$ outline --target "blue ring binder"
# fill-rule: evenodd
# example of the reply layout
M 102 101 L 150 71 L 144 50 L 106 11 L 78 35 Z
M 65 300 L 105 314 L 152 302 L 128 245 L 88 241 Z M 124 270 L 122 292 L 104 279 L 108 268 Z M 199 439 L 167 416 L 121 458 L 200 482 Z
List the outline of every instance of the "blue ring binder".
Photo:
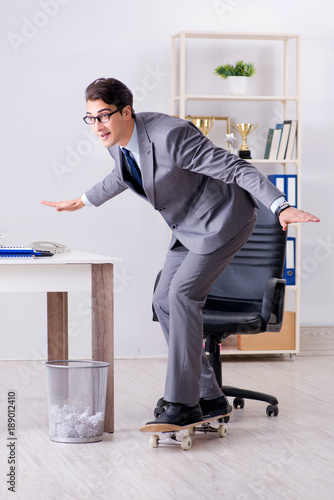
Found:
M 0 257 L 3 258 L 8 258 L 27 257 L 25 258 L 32 257 L 47 257 L 55 255 L 52 252 L 48 251 L 35 251 L 34 249 L 27 247 L 0 247 Z

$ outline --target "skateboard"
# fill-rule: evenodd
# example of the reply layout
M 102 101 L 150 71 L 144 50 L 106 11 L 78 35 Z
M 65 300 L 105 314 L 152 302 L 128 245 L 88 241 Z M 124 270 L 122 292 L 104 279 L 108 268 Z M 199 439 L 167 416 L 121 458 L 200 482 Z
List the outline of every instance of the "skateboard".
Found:
M 225 437 L 227 433 L 227 428 L 222 422 L 227 422 L 232 411 L 230 413 L 208 418 L 200 422 L 194 423 L 188 425 L 182 426 L 171 424 L 159 424 L 157 423 L 147 424 L 139 428 L 140 432 L 157 433 L 167 436 L 165 438 L 161 438 L 158 434 L 152 434 L 150 438 L 149 443 L 152 448 L 157 448 L 160 444 L 169 445 L 180 445 L 183 450 L 189 450 L 192 445 L 192 441 L 191 436 L 195 435 L 196 432 L 200 432 L 207 433 L 212 432 L 217 433 L 219 437 Z M 189 435 L 178 438 L 178 433 L 182 431 L 187 431 Z M 213 421 L 218 421 L 218 426 L 212 426 Z

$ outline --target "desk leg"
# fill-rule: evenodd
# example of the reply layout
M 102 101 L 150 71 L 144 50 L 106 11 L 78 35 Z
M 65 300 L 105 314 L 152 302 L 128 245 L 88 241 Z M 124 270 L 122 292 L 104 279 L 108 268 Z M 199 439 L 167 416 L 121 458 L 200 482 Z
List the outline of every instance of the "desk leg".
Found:
M 104 361 L 110 363 L 108 374 L 108 380 L 104 432 L 114 432 L 114 350 L 113 309 L 113 264 L 92 264 L 92 359 L 98 361 Z
M 47 314 L 48 336 L 48 360 L 68 360 L 68 292 L 47 292 Z

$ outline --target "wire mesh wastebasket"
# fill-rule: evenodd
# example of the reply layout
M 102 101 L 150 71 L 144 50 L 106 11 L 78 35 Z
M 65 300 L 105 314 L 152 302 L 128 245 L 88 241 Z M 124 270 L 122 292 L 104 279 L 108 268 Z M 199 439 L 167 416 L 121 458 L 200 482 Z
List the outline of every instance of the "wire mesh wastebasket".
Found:
M 66 360 L 46 361 L 47 373 L 49 421 L 49 434 L 52 441 L 67 443 L 84 443 L 101 441 L 103 437 L 106 397 L 108 371 L 109 363 L 100 361 Z

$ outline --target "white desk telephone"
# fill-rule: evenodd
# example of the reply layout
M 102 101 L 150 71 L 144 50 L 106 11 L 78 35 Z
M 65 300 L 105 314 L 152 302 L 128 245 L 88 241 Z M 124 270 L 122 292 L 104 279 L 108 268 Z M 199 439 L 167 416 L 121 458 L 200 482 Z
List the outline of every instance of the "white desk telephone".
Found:
M 37 241 L 30 243 L 31 247 L 36 251 L 48 251 L 54 254 L 56 254 L 67 253 L 71 251 L 71 249 L 62 244 L 48 241 Z

